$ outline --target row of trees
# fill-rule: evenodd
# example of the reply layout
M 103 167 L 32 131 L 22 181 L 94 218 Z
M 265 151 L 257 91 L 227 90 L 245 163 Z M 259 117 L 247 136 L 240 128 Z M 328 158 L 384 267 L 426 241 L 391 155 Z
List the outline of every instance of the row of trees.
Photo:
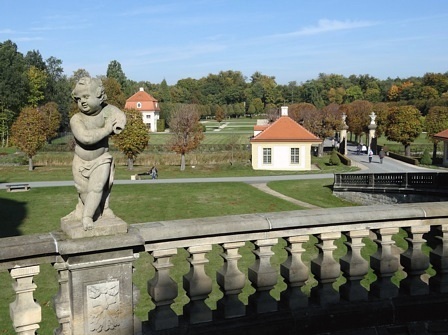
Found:
M 320 74 L 317 78 L 298 84 L 292 81 L 286 85 L 277 84 L 274 77 L 255 72 L 249 79 L 238 71 L 223 71 L 198 79 L 187 78 L 179 80 L 175 85 L 169 86 L 164 79 L 159 85 L 148 81 L 136 82 L 127 78 L 119 62 L 114 60 L 109 63 L 105 76 L 100 76 L 104 84 L 109 103 L 123 108 L 127 98 L 142 87 L 160 101 L 161 116 L 174 131 L 179 115 L 189 115 L 189 110 L 193 109 L 203 117 L 210 116 L 220 121 L 226 117 L 236 117 L 247 115 L 267 114 L 271 120 L 275 119 L 276 111 L 280 105 L 290 105 L 291 116 L 321 138 L 328 136 L 338 129 L 342 113 L 346 113 L 350 129 L 356 136 L 366 131 L 369 120 L 368 114 L 374 111 L 378 116 L 378 134 L 384 133 L 396 138 L 391 129 L 402 119 L 390 115 L 412 108 L 412 116 L 417 111 L 420 126 L 426 125 L 428 132 L 430 127 L 441 126 L 441 122 L 431 122 L 431 110 L 438 110 L 439 119 L 448 105 L 448 73 L 427 73 L 422 77 L 401 78 L 382 80 L 366 75 L 352 75 L 348 77 L 335 74 Z M 45 106 L 51 103 L 52 111 L 56 109 L 59 115 L 59 130 L 66 130 L 68 126 L 68 119 L 76 110 L 76 105 L 71 102 L 70 93 L 78 79 L 89 74 L 85 69 L 79 69 L 70 76 L 63 74 L 62 61 L 52 57 L 44 60 L 39 51 L 34 50 L 22 55 L 11 40 L 0 44 L 0 134 L 3 146 L 7 145 L 11 128 L 21 112 L 33 108 L 41 114 L 46 110 Z M 44 136 L 47 142 L 56 133 L 53 132 Z M 424 125 L 420 116 L 430 116 Z M 194 135 L 196 143 L 201 137 Z

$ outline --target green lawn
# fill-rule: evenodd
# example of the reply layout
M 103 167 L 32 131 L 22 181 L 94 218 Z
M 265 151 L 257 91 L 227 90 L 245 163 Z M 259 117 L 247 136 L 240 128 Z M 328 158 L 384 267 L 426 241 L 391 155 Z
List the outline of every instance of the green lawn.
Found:
M 296 210 L 300 207 L 266 194 L 247 184 L 241 183 L 201 183 L 196 184 L 171 184 L 115 185 L 112 193 L 111 206 L 115 213 L 129 223 L 237 214 L 263 212 Z M 72 210 L 76 202 L 76 190 L 72 187 L 59 187 L 57 188 L 36 188 L 26 192 L 9 193 L 5 191 L 0 191 L 0 215 L 2 219 L 1 237 L 16 235 L 42 233 L 59 229 L 60 218 Z M 57 293 L 57 279 L 55 271 L 48 265 L 42 265 L 40 274 L 35 279 L 38 286 L 35 297 L 43 309 L 44 321 L 41 325 L 43 334 L 49 333 L 56 325 L 51 299 Z M 142 254 L 136 265 L 135 282 L 142 292 L 137 314 L 144 320 L 152 304 L 146 293 L 146 282 L 155 274 L 148 255 Z M 8 273 L 2 272 L 0 276 L 0 334 L 13 334 L 10 325 L 8 306 L 14 299 L 14 293 L 11 286 L 11 280 Z M 179 254 L 173 261 L 177 264 L 172 277 L 179 280 L 189 267 L 185 261 L 186 253 L 181 249 Z M 222 263 L 218 246 L 209 256 L 210 262 L 207 268 L 208 273 L 213 277 Z M 250 243 L 249 244 L 240 251 L 244 256 L 239 265 L 244 272 L 253 260 Z M 328 194 L 328 180 L 323 179 L 319 188 L 317 181 L 312 181 L 314 192 Z M 277 265 L 284 261 L 286 255 L 281 242 L 275 249 L 280 250 L 272 260 Z M 213 307 L 222 294 L 216 286 L 208 303 Z M 179 313 L 187 299 L 182 291 L 174 307 Z M 284 287 L 284 283 L 280 281 L 273 294 L 277 296 Z M 308 181 L 292 181 L 301 190 Z M 245 290 L 245 300 L 254 289 L 248 284 Z M 315 252 L 314 247 L 310 244 L 310 253 Z M 324 200 L 322 206 L 327 204 Z

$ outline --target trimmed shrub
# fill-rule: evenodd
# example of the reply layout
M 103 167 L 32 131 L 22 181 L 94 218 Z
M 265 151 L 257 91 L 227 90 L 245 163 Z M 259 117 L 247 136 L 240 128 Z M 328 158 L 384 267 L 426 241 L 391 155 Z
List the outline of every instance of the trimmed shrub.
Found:
M 420 160 L 420 164 L 425 165 L 432 165 L 432 160 L 428 149 L 425 149 L 422 156 Z
M 330 165 L 335 165 L 337 166 L 341 164 L 341 161 L 336 151 L 337 150 L 333 150 L 330 157 L 329 162 Z
M 158 119 L 157 122 L 157 132 L 164 132 L 166 127 L 165 120 L 166 119 Z

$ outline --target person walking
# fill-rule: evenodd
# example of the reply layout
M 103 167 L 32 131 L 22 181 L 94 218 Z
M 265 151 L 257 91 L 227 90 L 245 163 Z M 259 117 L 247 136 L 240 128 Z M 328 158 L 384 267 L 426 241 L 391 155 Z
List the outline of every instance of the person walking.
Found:
M 368 153 L 369 163 L 371 163 L 373 158 L 373 152 L 369 146 Z
M 386 155 L 384 150 L 382 148 L 379 153 L 380 162 L 382 165 L 383 161 L 383 160 L 385 156 Z

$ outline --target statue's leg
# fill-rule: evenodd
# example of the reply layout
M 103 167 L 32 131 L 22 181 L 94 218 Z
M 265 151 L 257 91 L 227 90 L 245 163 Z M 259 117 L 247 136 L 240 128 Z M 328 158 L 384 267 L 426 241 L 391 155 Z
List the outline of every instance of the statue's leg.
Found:
M 82 221 L 84 230 L 88 230 L 93 229 L 93 217 L 101 202 L 105 185 L 108 182 L 110 170 L 110 163 L 105 163 L 107 164 L 102 164 L 96 167 L 94 171 L 91 173 L 87 189 L 87 193 L 84 202 L 84 208 L 82 217 Z
M 111 165 L 109 179 L 108 184 L 105 188 L 104 195 L 103 194 L 104 202 L 104 207 L 102 215 L 104 217 L 110 218 L 114 218 L 115 216 L 114 212 L 109 207 L 110 195 L 114 180 L 115 166 L 114 160 L 112 160 Z

